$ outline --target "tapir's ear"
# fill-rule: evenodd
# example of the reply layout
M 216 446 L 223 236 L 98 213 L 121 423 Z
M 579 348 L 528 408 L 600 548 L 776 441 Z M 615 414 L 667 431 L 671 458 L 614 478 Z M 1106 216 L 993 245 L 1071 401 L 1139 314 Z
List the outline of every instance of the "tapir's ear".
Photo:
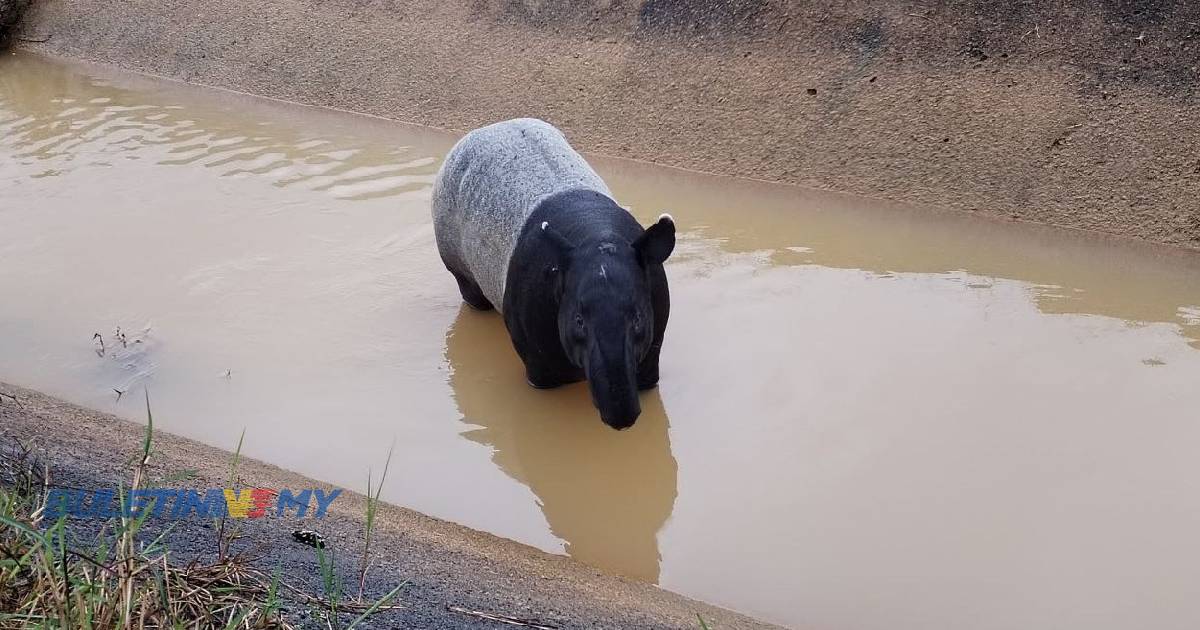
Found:
M 562 254 L 568 252 L 574 248 L 574 245 L 567 240 L 564 236 L 551 226 L 549 222 L 543 221 L 540 228 L 547 240 Z
M 675 245 L 675 227 L 672 217 L 668 214 L 664 214 L 659 217 L 658 221 L 646 229 L 633 245 L 643 264 L 662 264 L 671 254 Z

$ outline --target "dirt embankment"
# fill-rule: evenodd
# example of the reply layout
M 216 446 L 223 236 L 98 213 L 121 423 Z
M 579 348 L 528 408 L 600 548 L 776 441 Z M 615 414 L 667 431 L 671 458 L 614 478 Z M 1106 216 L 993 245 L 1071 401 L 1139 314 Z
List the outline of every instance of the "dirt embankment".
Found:
M 259 2 L 144 0 L 40 0 L 25 22 L 24 36 L 48 42 L 22 44 L 42 51 L 98 61 L 179 79 L 460 130 L 509 117 L 535 115 L 561 125 L 582 149 L 716 172 L 779 181 L 1200 247 L 1200 91 L 1200 3 L 1162 0 L 1062 0 L 1051 2 L 968 0 L 964 2 L 789 0 L 270 0 Z

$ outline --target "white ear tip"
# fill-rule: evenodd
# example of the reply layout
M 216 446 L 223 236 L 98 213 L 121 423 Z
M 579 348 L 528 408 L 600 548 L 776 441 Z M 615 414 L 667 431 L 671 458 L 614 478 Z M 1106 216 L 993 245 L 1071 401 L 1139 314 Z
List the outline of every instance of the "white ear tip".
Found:
M 671 222 L 672 223 L 674 223 L 674 220 L 672 216 L 668 213 L 664 213 L 659 216 L 658 221 L 665 219 Z
M 547 221 L 545 221 L 541 223 L 541 229 L 544 230 L 549 226 L 549 222 Z

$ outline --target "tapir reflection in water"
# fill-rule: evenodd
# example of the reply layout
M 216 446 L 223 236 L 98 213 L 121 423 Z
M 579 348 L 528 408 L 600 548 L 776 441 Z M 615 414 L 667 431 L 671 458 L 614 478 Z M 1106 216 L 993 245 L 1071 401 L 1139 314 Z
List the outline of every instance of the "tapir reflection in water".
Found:
M 663 265 L 675 246 L 675 225 L 668 214 L 646 229 L 614 201 L 605 183 L 552 125 L 536 119 L 515 119 L 472 130 L 452 148 L 437 175 L 433 189 L 432 210 L 437 245 L 444 264 L 456 280 L 465 303 L 480 310 L 499 309 L 532 387 L 548 388 L 587 379 L 593 401 L 604 423 L 619 430 L 632 426 L 640 413 L 638 391 L 655 387 L 659 377 L 659 356 L 669 313 L 668 283 Z

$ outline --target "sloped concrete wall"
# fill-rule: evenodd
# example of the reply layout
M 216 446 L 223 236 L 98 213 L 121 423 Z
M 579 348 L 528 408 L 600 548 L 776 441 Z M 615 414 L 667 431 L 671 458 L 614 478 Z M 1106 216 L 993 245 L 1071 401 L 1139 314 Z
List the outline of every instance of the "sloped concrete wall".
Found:
M 540 116 L 562 127 L 581 149 L 721 173 L 767 179 L 1200 248 L 1200 72 L 1200 3 L 1126 0 L 965 0 L 961 2 L 786 0 L 265 0 L 250 3 L 225 0 L 40 0 L 23 27 L 33 49 L 196 82 L 459 130 L 514 116 Z
M 0 0 L 0 50 L 4 49 L 10 44 L 14 29 L 20 21 L 28 4 L 28 0 Z

